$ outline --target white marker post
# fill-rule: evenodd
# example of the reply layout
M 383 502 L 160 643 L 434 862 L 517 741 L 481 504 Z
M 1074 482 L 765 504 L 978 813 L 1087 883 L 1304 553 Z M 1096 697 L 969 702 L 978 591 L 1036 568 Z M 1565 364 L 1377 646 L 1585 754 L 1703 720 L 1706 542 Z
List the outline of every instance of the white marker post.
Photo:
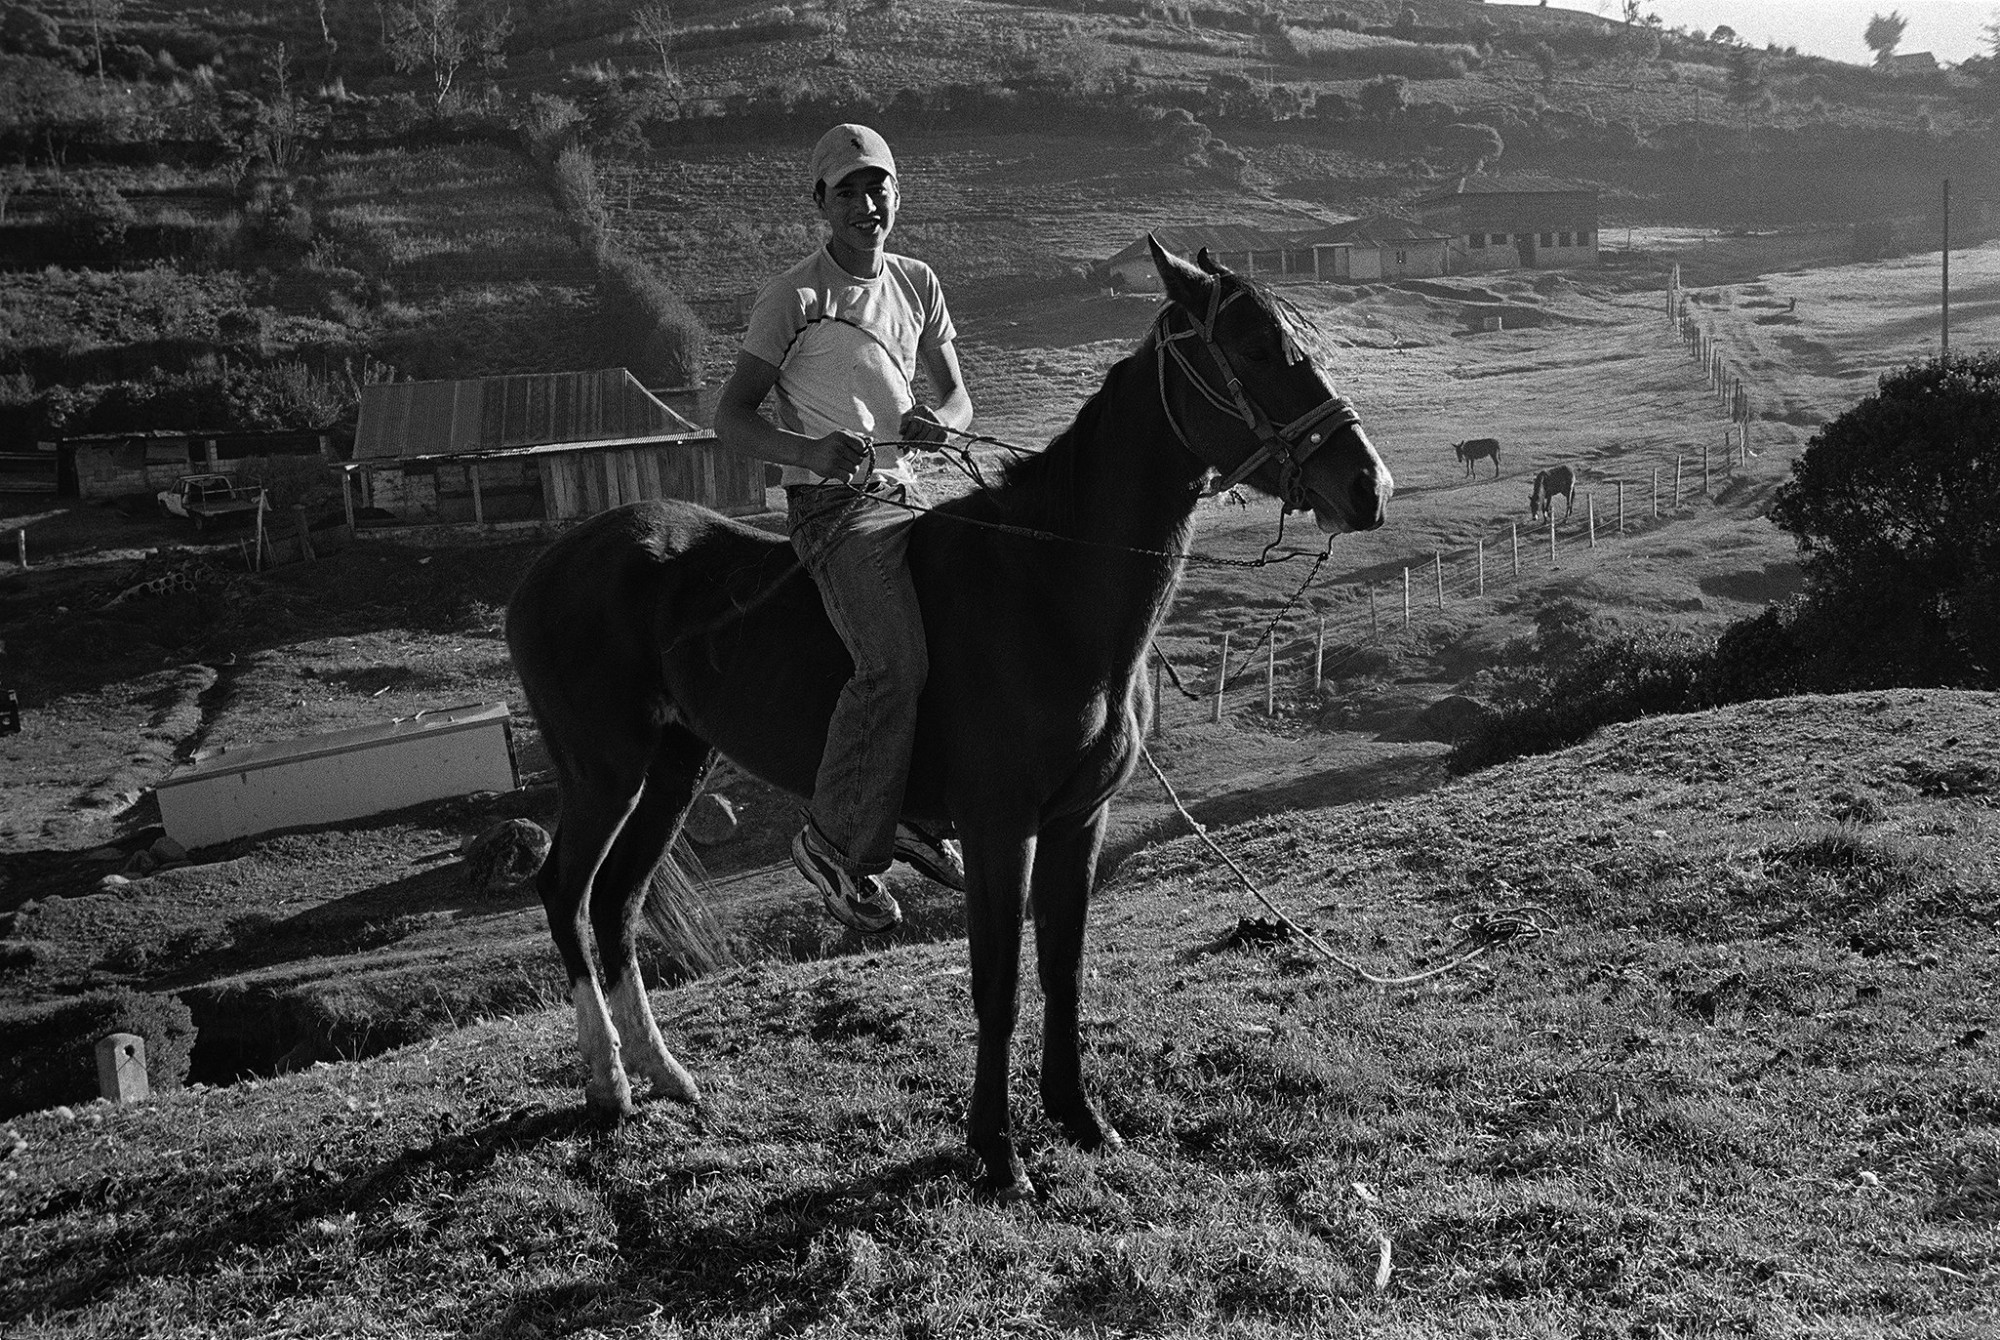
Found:
M 1212 710 L 1212 722 L 1218 723 L 1222 720 L 1223 698 L 1226 688 L 1230 638 L 1229 632 L 1225 631 L 1223 635 Z

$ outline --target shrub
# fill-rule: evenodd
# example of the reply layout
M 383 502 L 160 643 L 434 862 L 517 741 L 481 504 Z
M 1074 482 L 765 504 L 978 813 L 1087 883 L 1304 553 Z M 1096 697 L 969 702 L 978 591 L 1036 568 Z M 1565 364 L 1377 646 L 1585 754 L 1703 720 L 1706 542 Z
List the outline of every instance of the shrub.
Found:
M 594 250 L 604 236 L 607 223 L 606 207 L 596 176 L 594 162 L 588 150 L 572 146 L 561 150 L 557 155 L 553 167 L 552 182 L 558 208 L 568 221 L 579 244 Z
M 705 330 L 693 310 L 644 262 L 616 248 L 601 249 L 598 259 L 599 296 L 612 346 L 622 352 L 625 365 L 647 386 L 678 386 L 691 384 L 697 379 Z
M 1604 725 L 1657 713 L 1687 711 L 1710 704 L 1707 677 L 1713 651 L 1706 643 L 1677 632 L 1604 633 L 1594 629 L 1582 609 L 1562 600 L 1537 615 L 1537 632 L 1527 645 L 1516 650 L 1504 674 L 1498 710 L 1474 729 L 1448 756 L 1447 767 L 1454 773 L 1468 772 L 1521 755 L 1555 750 L 1580 742 Z
M 149 1084 L 156 1089 L 178 1088 L 186 1079 L 196 1032 L 189 1009 L 177 997 L 154 995 L 119 988 L 26 1008 L 0 1024 L 0 1119 L 57 1105 L 87 1102 L 98 1096 L 95 1044 L 105 1035 L 121 1031 L 145 1038 Z
M 1879 390 L 1814 434 L 1773 501 L 1772 519 L 1801 545 L 1807 584 L 1802 604 L 1823 616 L 1808 627 L 1823 637 L 1814 654 L 1839 661 L 1858 687 L 1884 683 L 1992 684 L 2000 678 L 1991 619 L 1994 583 L 2000 582 L 2000 352 L 1990 351 L 1910 365 L 1881 379 Z
M 1358 102 L 1363 113 L 1379 120 L 1388 120 L 1406 108 L 1409 102 L 1407 80 L 1398 75 L 1387 75 L 1370 81 L 1360 91 Z
M 80 259 L 101 264 L 115 264 L 121 257 L 129 228 L 138 221 L 137 212 L 116 188 L 103 181 L 83 181 L 65 177 L 57 183 L 58 202 L 53 215 L 54 222 L 71 240 Z

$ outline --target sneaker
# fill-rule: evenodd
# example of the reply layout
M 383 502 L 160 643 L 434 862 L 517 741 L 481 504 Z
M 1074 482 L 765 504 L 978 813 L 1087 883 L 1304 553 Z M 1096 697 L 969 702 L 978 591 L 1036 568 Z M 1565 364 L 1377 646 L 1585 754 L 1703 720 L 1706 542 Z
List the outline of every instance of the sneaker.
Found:
M 890 931 L 902 922 L 901 908 L 878 875 L 854 875 L 838 865 L 809 825 L 796 835 L 791 845 L 792 856 L 797 867 L 822 893 L 827 909 L 834 917 L 855 930 L 870 934 Z
M 959 843 L 953 839 L 935 837 L 921 829 L 906 823 L 897 826 L 894 850 L 895 857 L 911 866 L 927 877 L 952 889 L 962 892 L 966 890 L 966 877 Z

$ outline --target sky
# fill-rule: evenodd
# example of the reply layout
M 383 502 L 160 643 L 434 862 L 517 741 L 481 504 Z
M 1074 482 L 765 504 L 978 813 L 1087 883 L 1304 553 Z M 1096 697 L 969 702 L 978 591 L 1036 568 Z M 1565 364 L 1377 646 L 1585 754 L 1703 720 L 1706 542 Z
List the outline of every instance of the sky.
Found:
M 1942 62 L 1956 62 L 1974 55 L 1991 54 L 1991 42 L 1981 29 L 2000 20 L 2000 0 L 1643 0 L 1642 13 L 1656 13 L 1667 27 L 1707 30 L 1726 24 L 1752 45 L 1795 46 L 1800 52 L 1860 64 L 1872 63 L 1873 56 L 1862 37 L 1872 15 L 1899 13 L 1908 21 L 1897 52 L 1929 51 Z M 1551 0 L 1551 5 L 1616 18 L 1623 8 L 1612 0 Z M 1535 3 L 1539 0 L 1488 0 L 1492 3 Z

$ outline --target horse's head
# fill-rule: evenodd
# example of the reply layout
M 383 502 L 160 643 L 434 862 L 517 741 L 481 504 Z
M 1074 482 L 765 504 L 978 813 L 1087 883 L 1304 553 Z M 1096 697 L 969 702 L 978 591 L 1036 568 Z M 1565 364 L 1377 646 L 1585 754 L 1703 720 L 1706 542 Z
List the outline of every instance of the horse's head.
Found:
M 1170 305 L 1162 312 L 1156 334 L 1161 362 L 1161 393 L 1170 421 L 1184 446 L 1223 475 L 1219 489 L 1245 481 L 1280 498 L 1288 510 L 1310 510 L 1325 534 L 1374 528 L 1382 524 L 1394 481 L 1348 403 L 1336 396 L 1301 341 L 1303 320 L 1286 304 L 1214 262 L 1204 248 L 1192 266 L 1148 238 Z

